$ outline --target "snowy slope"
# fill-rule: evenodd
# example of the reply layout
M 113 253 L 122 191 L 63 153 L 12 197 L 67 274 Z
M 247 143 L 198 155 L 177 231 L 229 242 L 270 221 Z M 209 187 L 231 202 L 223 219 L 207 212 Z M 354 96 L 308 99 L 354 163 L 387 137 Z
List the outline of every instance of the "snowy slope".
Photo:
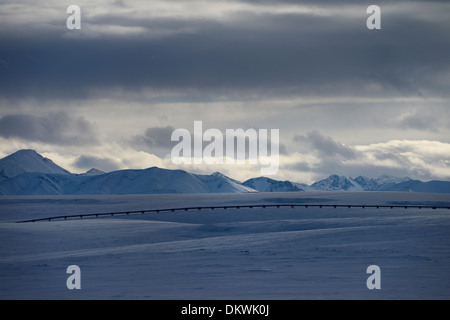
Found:
M 24 173 L 12 178 L 5 179 L 0 181 L 0 195 L 49 195 L 70 194 L 70 190 L 74 189 L 76 185 L 82 182 L 84 177 L 75 175 L 63 174 L 28 173 Z
M 247 192 L 256 192 L 256 190 L 242 184 L 238 181 L 226 176 L 219 172 L 216 172 L 210 175 L 203 175 L 193 174 L 195 177 L 207 185 L 208 189 L 207 193 L 226 193 Z
M 245 203 L 287 203 L 296 199 L 321 203 L 419 203 L 427 204 L 450 203 L 449 195 L 438 195 L 389 192 L 292 192 L 288 193 L 264 193 L 159 195 L 0 197 L 0 299 L 216 299 L 245 300 L 284 299 L 288 300 L 311 299 L 450 299 L 450 223 L 447 210 L 417 209 L 333 208 L 253 208 L 202 210 L 130 215 L 119 217 L 89 218 L 48 222 L 14 223 L 20 219 L 57 215 L 151 208 L 208 206 Z M 366 287 L 367 267 L 374 264 L 381 268 L 381 290 L 370 290 Z M 81 272 L 81 290 L 68 290 L 66 268 L 70 265 L 79 265 Z M 180 310 L 167 310 L 167 317 L 179 315 Z
M 260 177 L 258 178 L 253 178 L 243 182 L 243 185 L 256 190 L 260 192 L 286 192 L 301 191 L 305 190 L 300 188 L 291 182 L 289 181 L 280 181 L 265 177 Z
M 19 175 L 23 173 L 35 172 L 57 174 L 71 174 L 68 171 L 55 164 L 52 160 L 43 157 L 34 150 L 20 150 L 0 160 L 0 178 L 10 178 Z

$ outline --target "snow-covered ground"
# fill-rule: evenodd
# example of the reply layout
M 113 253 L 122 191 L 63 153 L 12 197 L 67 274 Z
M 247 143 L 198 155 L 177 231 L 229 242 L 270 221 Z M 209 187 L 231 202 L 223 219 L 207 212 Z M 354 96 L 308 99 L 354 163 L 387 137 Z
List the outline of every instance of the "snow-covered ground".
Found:
M 395 204 L 450 205 L 450 196 L 446 194 L 379 192 L 293 192 L 289 193 L 252 193 L 230 194 L 46 196 L 0 196 L 0 299 L 293 299 L 450 299 L 450 209 L 330 208 L 306 207 L 288 208 L 249 208 L 182 211 L 18 224 L 14 221 L 62 215 L 179 207 L 283 203 L 340 204 Z M 70 265 L 79 265 L 81 272 L 81 290 L 68 290 L 66 268 Z M 377 264 L 381 270 L 381 290 L 368 290 L 366 268 Z

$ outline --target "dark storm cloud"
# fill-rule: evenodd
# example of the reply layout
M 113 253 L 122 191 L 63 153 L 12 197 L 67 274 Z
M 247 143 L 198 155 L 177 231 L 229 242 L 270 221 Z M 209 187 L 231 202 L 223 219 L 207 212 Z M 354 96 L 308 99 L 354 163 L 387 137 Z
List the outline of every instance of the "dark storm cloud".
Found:
M 330 137 L 325 136 L 317 131 L 313 131 L 304 136 L 295 135 L 294 142 L 304 144 L 303 148 L 307 149 L 310 152 L 316 152 L 321 159 L 328 158 L 333 158 L 335 161 L 337 157 L 344 160 L 350 160 L 358 158 L 360 154 L 357 150 L 350 146 L 347 146 L 341 143 L 334 140 Z
M 120 167 L 118 163 L 111 159 L 92 156 L 83 155 L 81 156 L 80 156 L 75 160 L 73 164 L 76 168 L 84 170 L 88 170 L 92 168 L 94 168 L 107 172 L 118 170 Z
M 306 172 L 313 174 L 315 182 L 316 181 L 323 179 L 333 174 L 343 175 L 343 176 L 355 178 L 359 176 L 365 176 L 371 178 L 376 178 L 384 175 L 401 178 L 413 176 L 416 179 L 422 179 L 427 180 L 434 176 L 429 171 L 425 170 L 419 173 L 415 170 L 407 166 L 399 168 L 385 165 L 363 164 L 354 164 L 350 166 L 342 163 L 337 163 L 325 162 L 315 166 L 305 162 L 301 162 L 290 165 L 289 164 L 289 169 L 297 171 Z
M 419 114 L 413 113 L 415 114 L 409 114 L 403 117 L 399 122 L 400 127 L 405 129 L 422 130 L 439 133 L 438 127 L 439 119 L 436 119 L 435 116 L 428 114 Z
M 241 92 L 256 91 L 263 95 L 284 94 L 334 95 L 339 94 L 368 95 L 373 94 L 420 95 L 424 92 L 447 95 L 434 77 L 435 73 L 444 74 L 450 70 L 449 54 L 450 48 L 448 19 L 431 21 L 400 12 L 382 12 L 382 30 L 368 31 L 365 25 L 367 15 L 363 4 L 360 16 L 331 15 L 323 16 L 304 13 L 267 13 L 237 12 L 227 20 L 199 18 L 147 18 L 105 14 L 89 17 L 91 25 L 101 26 L 142 27 L 145 31 L 137 36 L 114 33 L 96 38 L 82 37 L 66 38 L 50 33 L 36 38 L 33 30 L 18 40 L 11 34 L 1 33 L 0 68 L 0 96 L 12 98 L 22 96 L 72 98 L 83 97 L 93 91 L 120 88 L 133 91 L 148 87 L 181 90 L 196 89 L 206 95 L 210 92 L 233 91 Z M 161 29 L 169 35 L 153 38 L 150 34 Z M 423 2 L 423 12 L 435 7 Z M 371 91 L 375 83 L 380 89 L 376 92 Z M 346 1 L 341 4 L 357 4 L 357 1 Z
M 173 141 L 171 140 L 172 134 L 175 128 L 171 126 L 165 127 L 155 127 L 147 129 L 144 134 L 135 136 L 131 139 L 130 143 L 136 150 L 148 152 L 156 155 L 160 157 L 163 157 L 171 153 L 173 147 L 179 143 L 179 140 Z M 278 143 L 279 154 L 283 155 L 287 155 L 287 147 L 282 143 Z M 249 157 L 250 144 L 249 139 L 245 139 L 245 158 Z M 212 141 L 202 140 L 202 151 L 215 140 L 212 137 Z M 223 136 L 223 146 L 222 153 L 226 155 L 225 132 L 222 132 Z M 194 154 L 193 132 L 190 132 L 191 136 L 191 154 Z M 267 145 L 269 154 L 270 154 L 272 145 L 272 140 L 268 137 Z M 234 151 L 236 155 L 238 153 L 236 138 L 235 139 Z
M 162 147 L 169 148 L 174 144 L 172 143 L 171 142 L 171 135 L 175 128 L 171 126 L 166 126 L 168 127 L 162 127 L 148 128 L 145 132 L 144 137 L 143 135 L 144 141 L 149 147 Z
M 175 128 L 171 126 L 165 127 L 155 127 L 146 129 L 145 133 L 141 135 L 134 136 L 131 140 L 130 144 L 137 150 L 145 151 L 156 155 L 160 157 L 164 157 L 165 155 L 170 154 L 171 150 L 178 142 L 171 141 L 171 136 Z
M 96 131 L 92 123 L 81 117 L 74 117 L 62 112 L 48 114 L 45 116 L 39 116 L 24 114 L 12 114 L 6 115 L 0 118 L 0 136 L 4 138 L 17 138 L 29 141 L 33 141 L 59 145 L 70 145 L 74 146 L 83 145 L 94 145 L 98 143 L 96 136 Z
M 450 145 L 442 142 L 419 140 L 393 140 L 388 142 L 362 146 L 347 146 L 329 137 L 324 136 L 318 132 L 312 132 L 304 136 L 296 136 L 293 141 L 297 143 L 298 161 L 288 164 L 285 169 L 306 172 L 313 175 L 317 179 L 321 179 L 333 174 L 355 177 L 361 175 L 374 178 L 383 175 L 388 175 L 398 177 L 407 177 L 424 180 L 439 179 L 445 169 L 446 160 L 450 151 Z
M 350 163 L 338 158 L 334 159 L 331 157 L 318 157 L 316 161 L 312 162 L 304 161 L 300 161 L 286 166 L 286 169 L 305 172 L 313 175 L 316 181 L 327 177 L 333 174 L 336 174 L 354 178 L 361 175 L 372 178 L 376 178 L 385 175 L 396 177 L 413 177 L 417 179 L 429 180 L 435 177 L 429 169 L 424 167 L 419 168 L 412 163 L 407 156 L 403 156 L 393 150 L 390 151 L 376 150 L 371 152 L 377 161 L 364 161 L 364 156 L 361 152 L 361 161 L 354 161 Z M 379 161 L 391 160 L 389 164 L 384 164 Z

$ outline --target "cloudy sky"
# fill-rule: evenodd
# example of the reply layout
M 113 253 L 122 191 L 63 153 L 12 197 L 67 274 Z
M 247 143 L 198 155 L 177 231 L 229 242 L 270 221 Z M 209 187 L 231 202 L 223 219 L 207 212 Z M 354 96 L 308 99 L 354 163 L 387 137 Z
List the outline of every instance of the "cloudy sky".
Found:
M 194 121 L 203 121 L 203 129 L 280 129 L 280 171 L 271 178 L 310 183 L 332 174 L 376 177 L 384 174 L 425 180 L 450 178 L 450 1 L 407 1 L 383 0 L 371 2 L 356 0 L 331 1 L 257 0 L 195 0 L 117 1 L 0 0 L 0 158 L 25 147 L 34 149 L 72 172 L 81 173 L 93 167 L 106 171 L 156 166 L 205 173 L 218 171 L 240 180 L 259 176 L 261 165 L 174 165 L 169 156 L 175 143 L 170 140 L 173 129 L 185 128 L 192 132 Z M 367 6 L 375 4 L 381 7 L 381 31 L 366 28 Z M 81 30 L 68 30 L 66 8 L 75 3 L 81 8 Z

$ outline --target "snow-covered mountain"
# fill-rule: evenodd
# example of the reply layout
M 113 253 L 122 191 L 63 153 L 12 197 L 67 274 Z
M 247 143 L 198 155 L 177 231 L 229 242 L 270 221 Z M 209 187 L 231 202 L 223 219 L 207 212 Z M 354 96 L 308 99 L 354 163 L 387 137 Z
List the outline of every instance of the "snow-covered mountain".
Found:
M 350 191 L 392 191 L 415 192 L 440 193 L 450 193 L 450 181 L 433 181 L 425 182 L 418 180 L 413 180 L 407 177 L 403 178 L 392 177 L 384 175 L 377 178 L 369 178 L 361 176 L 354 179 L 336 175 L 332 175 L 327 178 L 310 185 L 313 190 L 330 191 L 337 191 L 341 190 Z
M 0 169 L 3 177 L 0 181 L 0 194 L 7 195 L 44 195 L 97 194 L 125 194 L 176 193 L 226 193 L 255 192 L 255 190 L 243 185 L 239 182 L 217 172 L 211 175 L 204 175 L 192 174 L 182 170 L 171 170 L 154 167 L 146 169 L 134 170 L 122 170 L 106 173 L 94 168 L 83 174 L 73 174 L 55 164 L 50 160 L 43 157 L 33 150 L 22 150 L 0 160 Z
M 0 181 L 0 194 L 19 195 L 56 195 L 60 194 L 69 195 L 77 194 L 81 195 L 96 194 L 147 194 L 200 193 L 225 193 L 254 192 L 256 191 L 237 183 L 228 177 L 213 175 L 195 175 L 182 170 L 170 170 L 153 167 L 148 169 L 136 170 L 122 170 L 96 175 L 67 175 L 59 174 L 25 173 L 18 176 Z
M 43 157 L 34 150 L 20 150 L 0 160 L 0 179 L 10 178 L 24 173 L 37 172 L 41 173 L 58 174 L 70 174 L 70 172 L 66 170 L 55 164 L 52 160 Z
M 316 182 L 310 185 L 288 181 L 284 181 L 276 180 L 264 177 L 253 178 L 246 181 L 242 184 L 260 192 L 277 192 L 300 191 L 393 191 L 441 193 L 450 193 L 450 182 L 444 181 L 436 181 L 424 182 L 417 180 L 413 180 L 407 177 L 403 178 L 391 177 L 386 175 L 376 178 L 371 178 L 360 176 L 356 178 L 341 176 L 334 174 L 324 179 Z
M 400 183 L 411 181 L 411 179 L 406 177 L 404 178 L 398 178 L 384 175 L 374 179 L 361 176 L 354 179 L 349 178 L 355 182 L 365 191 L 372 191 L 387 190 L 392 187 Z
M 382 191 L 392 191 L 415 192 L 438 193 L 450 193 L 450 182 L 433 180 L 433 181 L 424 182 L 417 180 L 413 180 L 409 179 L 396 184 L 391 185 Z
M 315 190 L 334 191 L 338 190 L 353 191 L 362 191 L 363 189 L 357 182 L 352 179 L 347 178 L 343 176 L 332 175 L 327 178 L 323 180 L 314 183 L 310 186 Z
M 265 177 L 259 177 L 257 178 L 253 178 L 248 180 L 241 184 L 258 191 L 261 192 L 288 192 L 301 191 L 305 191 L 305 189 L 301 188 L 294 183 L 287 181 L 281 181 L 272 179 Z
M 356 178 L 334 175 L 309 185 L 288 181 L 282 181 L 264 177 L 252 178 L 242 183 L 218 172 L 208 175 L 195 174 L 180 170 L 171 170 L 154 167 L 146 169 L 122 170 L 106 173 L 94 168 L 82 174 L 73 174 L 57 165 L 49 159 L 43 157 L 33 150 L 21 150 L 0 160 L 0 194 L 7 195 L 29 195 L 116 194 L 209 193 L 277 192 L 306 191 L 406 191 L 440 193 L 450 193 L 450 182 L 444 181 L 434 181 L 424 182 L 407 178 L 399 178 L 383 176 L 374 179 L 361 176 Z
M 419 183 L 424 183 L 418 180 L 412 180 L 406 177 L 402 178 L 393 177 L 384 175 L 377 178 L 371 178 L 360 176 L 356 178 L 335 175 L 331 175 L 327 178 L 319 181 L 311 185 L 311 188 L 316 190 L 329 191 L 345 190 L 346 191 L 408 191 Z

